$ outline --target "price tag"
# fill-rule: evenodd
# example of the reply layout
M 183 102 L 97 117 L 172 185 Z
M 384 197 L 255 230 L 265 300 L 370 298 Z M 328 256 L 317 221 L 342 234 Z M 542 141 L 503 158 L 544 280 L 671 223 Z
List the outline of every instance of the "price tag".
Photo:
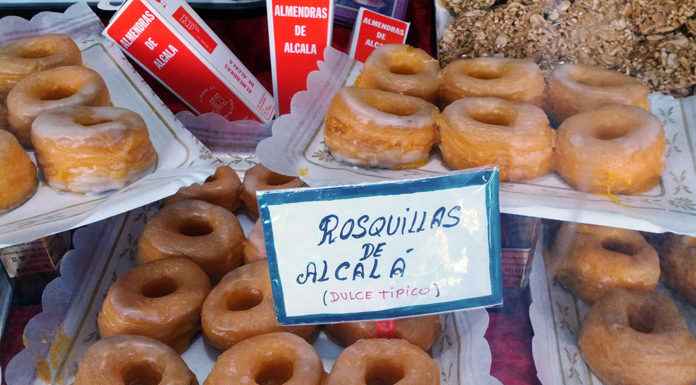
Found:
M 358 61 L 363 62 L 367 59 L 374 49 L 385 44 L 404 44 L 407 39 L 410 23 L 378 13 L 362 7 L 359 11 L 357 16 L 352 38 L 350 53 L 351 57 Z
M 259 192 L 258 198 L 264 230 L 277 316 L 282 324 L 312 324 L 407 317 L 498 305 L 502 303 L 502 290 L 498 193 L 499 178 L 498 169 L 483 169 L 424 179 L 349 186 Z
M 291 98 L 295 93 L 306 89 L 306 80 L 309 73 L 318 69 L 317 63 L 323 60 L 324 49 L 331 44 L 333 15 L 333 0 L 267 0 L 268 28 L 274 92 L 278 111 L 282 114 L 290 113 Z

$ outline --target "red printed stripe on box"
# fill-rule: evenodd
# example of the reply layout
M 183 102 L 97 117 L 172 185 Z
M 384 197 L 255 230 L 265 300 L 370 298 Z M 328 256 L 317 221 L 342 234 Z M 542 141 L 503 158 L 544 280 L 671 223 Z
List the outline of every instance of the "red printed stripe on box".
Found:
M 193 17 L 192 18 L 183 7 L 179 7 L 173 14 L 175 20 L 187 30 L 191 36 L 199 42 L 208 53 L 212 53 L 217 46 L 215 42 L 196 21 Z
M 365 8 L 361 8 L 358 14 L 355 26 L 351 45 L 350 56 L 359 61 L 363 62 L 367 59 L 374 49 L 385 44 L 405 44 L 407 37 L 410 23 L 399 20 L 370 10 Z
M 199 113 L 215 112 L 230 120 L 259 120 L 255 115 L 178 37 L 140 0 L 136 0 L 127 5 L 106 30 L 106 34 L 120 44 L 125 51 L 187 103 L 194 110 Z

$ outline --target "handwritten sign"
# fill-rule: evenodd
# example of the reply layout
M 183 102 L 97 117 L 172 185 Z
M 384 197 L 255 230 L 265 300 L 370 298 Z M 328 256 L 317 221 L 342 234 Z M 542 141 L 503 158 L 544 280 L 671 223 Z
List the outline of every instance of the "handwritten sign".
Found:
M 374 49 L 385 44 L 405 44 L 410 26 L 410 23 L 372 11 L 363 7 L 359 10 L 355 26 L 353 32 L 350 54 L 357 61 L 363 62 L 367 59 Z
M 425 179 L 350 186 L 261 192 L 258 196 L 263 224 L 277 314 L 282 324 L 305 324 L 393 318 L 430 314 L 497 305 L 502 302 L 498 193 L 499 176 L 497 169 L 484 169 Z
M 324 49 L 331 44 L 333 15 L 333 0 L 267 0 L 267 11 L 274 94 L 278 110 L 282 114 L 289 113 L 291 98 L 295 93 L 306 89 L 306 80 L 309 73 L 318 69 L 317 62 L 322 60 Z

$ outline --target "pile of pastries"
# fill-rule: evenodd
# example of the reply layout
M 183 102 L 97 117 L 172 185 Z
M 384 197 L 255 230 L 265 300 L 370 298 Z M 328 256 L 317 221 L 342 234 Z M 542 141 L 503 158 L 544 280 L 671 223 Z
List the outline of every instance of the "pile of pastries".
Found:
M 276 319 L 262 229 L 258 217 L 256 191 L 303 186 L 299 179 L 277 174 L 258 164 L 247 172 L 242 183 L 234 170 L 221 166 L 205 183 L 184 188 L 166 200 L 163 207 L 146 225 L 138 242 L 137 266 L 120 276 L 109 289 L 98 316 L 98 327 L 101 339 L 88 349 L 79 364 L 75 385 L 169 384 L 196 385 L 197 380 L 179 355 L 189 348 L 193 338 L 201 331 L 207 344 L 222 352 L 206 380 L 206 385 L 253 384 L 343 385 L 404 383 L 423 385 L 440 385 L 440 369 L 428 353 L 441 331 L 439 316 L 372 322 L 362 322 L 326 325 L 282 326 Z M 321 330 L 345 349 L 337 359 L 330 373 L 325 373 L 320 358 L 311 344 Z M 248 216 L 258 221 L 248 239 L 244 235 L 234 211 L 243 206 Z
M 385 45 L 375 50 L 367 60 L 354 86 L 341 89 L 332 100 L 325 118 L 325 143 L 335 159 L 360 166 L 394 169 L 418 168 L 428 163 L 434 149 L 438 149 L 446 166 L 453 170 L 492 165 L 499 166 L 502 181 L 529 181 L 554 171 L 575 189 L 586 192 L 610 194 L 634 194 L 648 191 L 660 182 L 665 163 L 665 134 L 661 121 L 649 112 L 648 89 L 637 80 L 616 72 L 580 65 L 559 65 L 546 80 L 537 64 L 530 60 L 491 58 L 459 59 L 440 69 L 438 62 L 422 50 L 405 45 Z M 552 129 L 551 121 L 558 123 L 558 129 Z
M 79 193 L 98 193 L 121 188 L 138 179 L 155 167 L 157 156 L 144 121 L 136 112 L 112 106 L 109 90 L 99 73 L 83 65 L 80 49 L 68 35 L 49 34 L 19 39 L 0 46 L 0 213 L 18 207 L 32 197 L 38 185 L 39 174 L 27 151 L 33 151 L 45 183 L 56 190 Z
M 552 246 L 546 254 L 549 271 L 558 282 L 591 307 L 582 325 L 578 339 L 579 346 L 584 359 L 595 374 L 605 385 L 634 385 L 647 384 L 686 385 L 696 383 L 696 337 L 690 332 L 686 322 L 672 299 L 655 291 L 660 279 L 692 305 L 696 307 L 696 238 L 686 236 L 670 235 L 655 249 L 639 232 L 599 226 L 565 223 L 560 226 Z

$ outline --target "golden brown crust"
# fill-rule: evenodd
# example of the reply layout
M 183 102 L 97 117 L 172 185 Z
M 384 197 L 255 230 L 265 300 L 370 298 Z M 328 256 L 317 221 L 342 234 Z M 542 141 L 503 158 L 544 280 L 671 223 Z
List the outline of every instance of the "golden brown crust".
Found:
M 0 214 L 6 211 L 17 207 L 21 205 L 33 196 L 38 184 L 37 171 L 35 166 L 28 155 L 13 135 L 5 130 L 0 129 Z
M 660 253 L 661 265 L 663 276 L 667 284 L 693 305 L 696 306 L 696 238 L 687 236 L 682 236 L 670 234 L 665 241 Z
M 304 185 L 301 180 L 295 177 L 287 176 L 276 173 L 268 169 L 261 164 L 257 164 L 246 172 L 244 178 L 240 195 L 240 198 L 246 208 L 248 214 L 255 220 L 259 218 L 259 211 L 256 195 L 256 191 L 281 189 L 302 187 Z
M 426 317 L 417 317 L 394 320 L 394 330 L 387 333 L 392 335 L 384 335 L 378 330 L 377 323 L 373 321 L 367 322 L 353 322 L 327 325 L 325 328 L 326 333 L 335 341 L 342 346 L 349 346 L 361 339 L 388 338 L 396 338 L 403 339 L 417 346 L 426 351 L 429 351 L 433 344 L 440 335 L 441 329 L 440 316 L 428 316 Z
M 196 184 L 182 188 L 174 195 L 166 199 L 165 204 L 170 204 L 178 202 L 182 200 L 193 199 L 200 200 L 223 207 L 233 212 L 239 208 L 240 204 L 239 196 L 241 188 L 241 180 L 235 171 L 228 166 L 221 166 L 216 169 L 214 174 L 201 184 Z

